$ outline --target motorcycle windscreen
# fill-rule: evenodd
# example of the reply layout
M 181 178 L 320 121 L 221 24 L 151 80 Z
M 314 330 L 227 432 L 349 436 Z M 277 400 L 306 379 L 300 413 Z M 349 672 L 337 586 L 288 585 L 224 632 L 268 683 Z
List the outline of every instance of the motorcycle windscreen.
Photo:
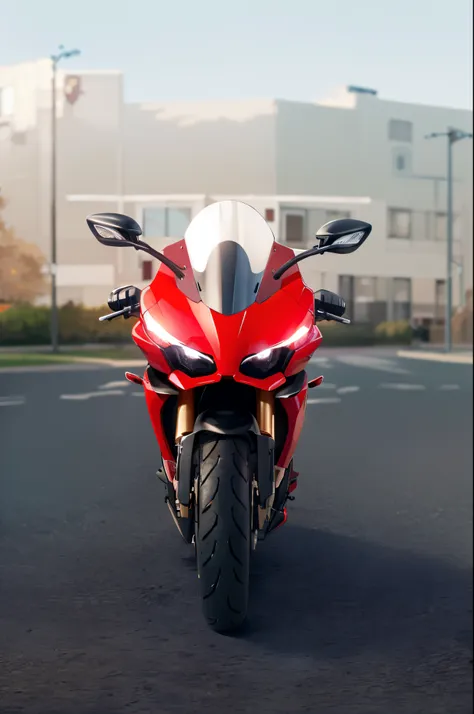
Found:
M 254 302 L 274 243 L 273 233 L 263 217 L 252 207 L 238 201 L 223 201 L 212 204 L 204 209 L 193 219 L 185 234 L 186 245 L 192 269 L 202 301 L 214 311 L 228 315 L 234 314 L 246 309 Z

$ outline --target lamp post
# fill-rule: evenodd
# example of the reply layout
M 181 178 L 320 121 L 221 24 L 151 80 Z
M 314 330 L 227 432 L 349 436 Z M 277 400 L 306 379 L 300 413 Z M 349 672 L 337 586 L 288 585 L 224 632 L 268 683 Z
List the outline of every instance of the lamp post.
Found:
M 56 147 L 57 140 L 56 131 L 56 83 L 57 67 L 60 61 L 80 54 L 80 50 L 74 49 L 67 52 L 61 44 L 58 54 L 51 55 L 52 69 L 51 92 L 51 203 L 50 207 L 51 211 L 51 259 L 50 263 L 51 291 L 51 345 L 53 354 L 59 351 L 59 339 L 57 300 L 57 243 L 56 226 L 57 222 L 56 217 Z
M 453 128 L 448 128 L 446 132 L 435 132 L 425 136 L 426 139 L 442 137 L 447 137 L 447 146 L 448 150 L 447 157 L 447 255 L 446 298 L 445 329 L 445 348 L 446 352 L 450 352 L 452 348 L 451 319 L 452 315 L 452 276 L 453 254 L 453 182 L 452 159 L 452 148 L 454 143 L 466 138 L 472 138 L 472 134 Z

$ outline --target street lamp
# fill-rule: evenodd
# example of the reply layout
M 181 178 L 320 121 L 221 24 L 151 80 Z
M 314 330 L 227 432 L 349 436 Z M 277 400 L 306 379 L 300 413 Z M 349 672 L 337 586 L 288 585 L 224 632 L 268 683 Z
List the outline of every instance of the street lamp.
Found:
M 56 81 L 57 67 L 60 61 L 80 54 L 80 51 L 76 49 L 68 51 L 60 44 L 58 54 L 51 55 L 52 68 L 51 101 L 51 139 L 52 143 L 51 152 L 51 266 L 50 270 L 51 280 L 51 345 L 53 353 L 59 352 L 59 332 L 57 302 L 57 256 L 56 219 Z
M 453 254 L 453 182 L 452 159 L 452 147 L 454 143 L 466 138 L 472 138 L 472 134 L 453 128 L 448 128 L 446 132 L 437 132 L 424 136 L 427 139 L 442 137 L 447 137 L 448 141 L 447 168 L 447 265 L 446 294 L 445 335 L 445 348 L 446 352 L 450 352 L 452 348 L 451 321 L 452 311 L 452 276 Z

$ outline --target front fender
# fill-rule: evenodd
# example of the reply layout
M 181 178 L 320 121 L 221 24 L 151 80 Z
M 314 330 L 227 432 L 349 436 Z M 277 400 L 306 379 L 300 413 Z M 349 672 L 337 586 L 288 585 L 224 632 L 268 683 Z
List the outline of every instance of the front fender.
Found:
M 274 491 L 274 441 L 271 437 L 261 434 L 256 419 L 252 414 L 210 409 L 203 412 L 196 418 L 193 432 L 183 437 L 180 443 L 177 462 L 178 500 L 184 506 L 190 506 L 194 473 L 193 462 L 193 456 L 198 443 L 199 435 L 206 432 L 222 436 L 236 437 L 252 434 L 256 444 L 256 478 L 258 485 L 258 496 L 259 504 L 263 507 Z

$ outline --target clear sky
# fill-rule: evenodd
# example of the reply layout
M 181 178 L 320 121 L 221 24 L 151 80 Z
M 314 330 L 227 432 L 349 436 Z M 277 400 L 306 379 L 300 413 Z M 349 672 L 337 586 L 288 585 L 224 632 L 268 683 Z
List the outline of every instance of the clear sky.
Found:
M 472 109 L 472 0 L 302 0 L 0 0 L 0 66 L 51 55 L 59 44 L 82 49 L 82 56 L 69 61 L 71 69 L 121 69 L 125 75 L 126 99 L 130 101 L 163 101 L 176 99 L 281 98 L 305 101 L 324 98 L 335 85 L 355 84 L 376 88 L 382 98 Z

